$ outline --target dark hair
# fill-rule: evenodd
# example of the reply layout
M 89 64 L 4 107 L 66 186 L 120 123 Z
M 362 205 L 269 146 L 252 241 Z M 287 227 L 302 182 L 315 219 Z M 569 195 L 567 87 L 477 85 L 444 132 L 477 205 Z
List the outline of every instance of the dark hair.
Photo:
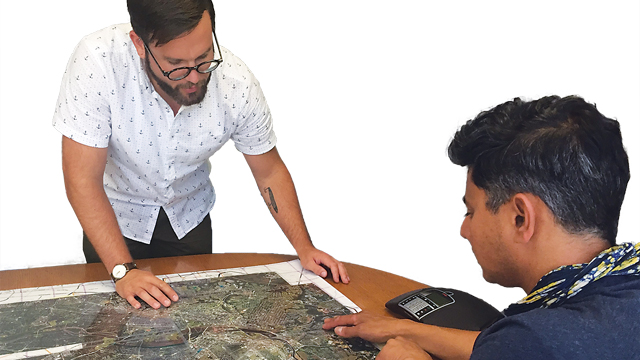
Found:
M 481 113 L 461 127 L 449 145 L 448 154 L 453 163 L 470 168 L 474 184 L 485 191 L 488 197 L 487 208 L 494 212 L 518 193 L 530 193 L 540 198 L 551 210 L 559 224 L 567 231 L 574 234 L 592 234 L 600 237 L 615 245 L 620 211 L 630 176 L 628 158 L 623 146 L 619 123 L 601 114 L 595 106 L 576 96 L 563 97 L 549 96 L 533 101 L 523 101 L 518 98 Z
M 130 20 L 132 27 L 135 32 L 144 42 L 148 44 L 155 40 L 155 46 L 161 46 L 167 43 L 181 35 L 189 32 L 195 28 L 202 18 L 205 9 L 209 13 L 213 30 L 215 30 L 215 14 L 212 2 L 211 0 L 127 0 L 127 5 L 130 16 Z

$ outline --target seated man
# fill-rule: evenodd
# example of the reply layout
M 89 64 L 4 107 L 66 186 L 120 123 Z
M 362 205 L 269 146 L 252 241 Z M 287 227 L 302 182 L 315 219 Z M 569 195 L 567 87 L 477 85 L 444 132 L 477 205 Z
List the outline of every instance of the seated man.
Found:
M 624 243 L 616 246 L 617 224 L 630 173 L 627 155 L 623 146 L 618 122 L 602 115 L 594 106 L 575 96 L 562 98 L 553 96 L 529 102 L 515 99 L 480 114 L 457 132 L 449 147 L 449 157 L 455 164 L 468 167 L 466 190 L 463 200 L 468 209 L 461 227 L 461 235 L 468 240 L 487 281 L 509 287 L 521 287 L 529 295 L 504 310 L 506 317 L 481 332 L 441 328 L 410 321 L 378 317 L 365 313 L 326 319 L 324 327 L 346 337 L 359 337 L 376 342 L 388 341 L 378 359 L 428 359 L 432 356 L 444 359 L 631 359 L 640 357 L 640 244 Z

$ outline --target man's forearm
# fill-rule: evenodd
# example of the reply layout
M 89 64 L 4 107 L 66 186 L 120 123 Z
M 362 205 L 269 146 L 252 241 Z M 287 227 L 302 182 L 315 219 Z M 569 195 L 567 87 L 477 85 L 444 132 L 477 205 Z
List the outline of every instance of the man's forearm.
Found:
M 79 221 L 108 272 L 112 271 L 115 265 L 133 261 L 122 235 L 114 211 L 104 190 L 103 179 L 108 151 L 108 148 L 95 148 L 81 144 L 63 136 L 62 141 L 62 162 L 64 181 L 68 199 Z M 150 272 L 136 269 L 129 272 L 115 283 L 116 292 L 136 308 L 140 308 L 140 299 L 156 309 L 162 306 L 170 306 L 172 301 L 178 301 L 178 296 L 170 286 L 156 277 Z
M 312 243 L 303 218 L 295 188 L 290 174 L 275 148 L 266 153 L 259 155 L 244 155 L 262 195 L 274 218 L 296 251 L 304 268 L 322 277 L 326 277 L 331 272 L 334 281 L 346 283 L 350 281 L 347 270 L 344 265 L 326 253 L 315 248 Z
M 303 218 L 294 184 L 290 174 L 283 163 L 275 168 L 269 176 L 262 179 L 256 179 L 261 194 L 271 213 L 278 224 L 297 252 L 299 253 L 307 247 L 313 247 Z
M 110 272 L 115 265 L 133 261 L 127 248 L 118 225 L 115 214 L 101 184 L 92 184 L 86 181 L 78 180 L 65 179 L 68 199 L 81 225 L 106 268 Z
M 65 187 L 69 201 L 80 223 L 106 268 L 110 272 L 116 264 L 133 261 L 132 260 L 121 233 L 113 210 L 106 195 L 103 185 L 103 178 L 108 150 L 104 148 L 95 148 L 78 143 L 63 135 L 62 140 L 62 164 Z
M 420 345 L 424 350 L 437 357 L 443 360 L 469 360 L 476 339 L 480 332 L 453 329 L 427 325 L 415 322 L 407 322 L 411 325 L 404 328 L 401 333 L 396 335 L 402 336 Z

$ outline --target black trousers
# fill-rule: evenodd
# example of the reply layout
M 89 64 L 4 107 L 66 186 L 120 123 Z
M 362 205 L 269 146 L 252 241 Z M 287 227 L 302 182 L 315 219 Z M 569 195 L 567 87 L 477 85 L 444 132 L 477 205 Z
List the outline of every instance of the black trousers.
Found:
M 130 252 L 133 259 L 141 259 L 200 254 L 212 254 L 212 232 L 210 215 L 208 214 L 198 226 L 189 232 L 186 236 L 181 239 L 178 238 L 170 224 L 168 216 L 161 207 L 154 231 L 152 235 L 151 243 L 147 244 L 124 237 L 125 242 Z M 83 230 L 83 250 L 87 263 L 97 263 L 101 261 L 97 253 Z

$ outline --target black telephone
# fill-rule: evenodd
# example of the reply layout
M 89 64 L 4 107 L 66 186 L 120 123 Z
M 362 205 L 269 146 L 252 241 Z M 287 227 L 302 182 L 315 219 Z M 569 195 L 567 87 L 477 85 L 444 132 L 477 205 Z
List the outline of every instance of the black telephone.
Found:
M 385 305 L 389 310 L 422 323 L 457 329 L 479 331 L 483 330 L 504 317 L 502 313 L 484 301 L 474 296 L 459 290 L 430 287 L 409 292 L 389 300 Z

